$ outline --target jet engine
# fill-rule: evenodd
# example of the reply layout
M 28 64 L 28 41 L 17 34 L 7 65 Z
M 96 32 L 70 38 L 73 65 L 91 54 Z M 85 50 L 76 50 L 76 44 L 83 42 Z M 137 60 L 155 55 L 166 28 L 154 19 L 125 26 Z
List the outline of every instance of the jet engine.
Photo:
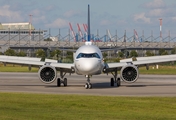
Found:
M 138 68 L 136 66 L 132 65 L 125 65 L 127 66 L 123 66 L 121 70 L 121 74 L 120 72 L 121 76 L 121 77 L 124 82 L 131 83 L 135 82 L 138 78 L 139 76 Z
M 48 84 L 54 82 L 55 81 L 57 77 L 57 73 L 55 67 L 53 67 L 49 65 L 44 65 L 39 69 L 38 74 L 41 81 Z

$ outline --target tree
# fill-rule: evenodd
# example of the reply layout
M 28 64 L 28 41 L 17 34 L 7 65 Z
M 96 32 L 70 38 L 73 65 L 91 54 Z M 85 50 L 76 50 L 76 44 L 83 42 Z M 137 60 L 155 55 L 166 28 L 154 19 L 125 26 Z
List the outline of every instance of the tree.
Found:
M 106 52 L 103 52 L 103 58 L 106 58 L 108 55 Z
M 150 51 L 147 51 L 146 54 L 146 56 L 154 56 L 154 53 Z
M 159 55 L 163 55 L 164 52 L 165 54 L 165 49 L 161 48 L 160 50 L 159 48 Z
M 163 49 L 159 49 L 159 55 L 168 55 L 168 53 L 165 49 L 161 48 Z
M 121 59 L 122 58 L 124 57 L 124 53 L 120 51 L 119 53 L 118 51 L 118 55 Z
M 176 47 L 175 47 L 171 50 L 171 54 L 176 54 Z
M 73 52 L 69 51 L 67 53 L 67 58 L 71 60 L 72 62 L 73 60 Z
M 14 50 L 10 49 L 7 50 L 3 53 L 8 56 L 15 56 L 16 54 L 16 52 Z
M 134 50 L 133 49 L 130 53 L 130 57 L 138 57 L 138 55 L 136 51 Z
M 125 50 L 124 49 L 124 53 L 123 51 L 125 58 L 128 58 L 130 55 L 129 51 Z
M 61 55 L 61 51 L 57 49 L 57 50 L 52 51 L 51 53 L 51 57 L 53 57 L 55 59 L 59 60 L 59 56 Z
M 51 51 L 50 56 L 51 58 L 55 57 L 55 50 L 53 51 Z
M 168 55 L 168 53 L 169 52 L 165 51 L 160 55 Z
M 21 52 L 17 53 L 17 56 L 22 56 L 22 57 L 26 56 L 26 53 L 24 51 L 19 51 Z
M 35 53 L 36 56 L 41 58 L 41 61 L 45 61 L 46 54 L 44 50 L 42 49 L 38 49 Z
M 113 58 L 113 60 L 112 58 L 113 62 L 120 62 L 120 58 Z

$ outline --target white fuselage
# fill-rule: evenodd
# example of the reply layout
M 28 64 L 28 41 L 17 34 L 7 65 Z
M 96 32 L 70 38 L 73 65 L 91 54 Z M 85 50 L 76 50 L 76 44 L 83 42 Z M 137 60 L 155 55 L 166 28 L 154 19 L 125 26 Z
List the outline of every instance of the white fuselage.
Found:
M 74 62 L 75 72 L 80 75 L 94 75 L 101 74 L 104 66 L 103 57 L 101 51 L 97 46 L 93 45 L 84 45 L 80 47 L 76 52 L 74 56 Z

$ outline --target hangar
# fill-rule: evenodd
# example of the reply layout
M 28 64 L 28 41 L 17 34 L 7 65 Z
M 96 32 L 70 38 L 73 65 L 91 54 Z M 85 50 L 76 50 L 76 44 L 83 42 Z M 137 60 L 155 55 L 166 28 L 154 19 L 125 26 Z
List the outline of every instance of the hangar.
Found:
M 44 32 L 47 32 L 43 30 L 36 30 L 33 25 L 29 22 L 23 22 L 21 23 L 0 23 L 0 40 L 32 40 L 36 41 L 39 40 L 43 40 L 44 36 Z

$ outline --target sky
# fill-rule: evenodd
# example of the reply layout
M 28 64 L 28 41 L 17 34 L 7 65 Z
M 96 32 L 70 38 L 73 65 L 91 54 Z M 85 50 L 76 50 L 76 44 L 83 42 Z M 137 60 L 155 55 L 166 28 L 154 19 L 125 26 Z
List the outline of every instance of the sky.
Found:
M 32 15 L 32 24 L 34 25 L 35 29 L 50 30 L 51 35 L 54 36 L 59 34 L 59 28 L 61 34 L 63 37 L 68 34 L 69 28 L 69 21 L 72 25 L 75 33 L 78 31 L 77 27 L 77 23 L 79 23 L 81 27 L 82 32 L 84 33 L 83 24 L 87 23 L 87 8 L 88 4 L 90 5 L 91 27 L 91 33 L 97 35 L 101 36 L 105 35 L 107 30 L 110 30 L 112 36 L 116 34 L 116 30 L 118 37 L 124 36 L 125 30 L 128 37 L 132 36 L 134 33 L 134 28 L 137 32 L 138 36 L 142 36 L 143 32 L 145 37 L 151 36 L 152 32 L 154 37 L 158 37 L 160 34 L 160 23 L 159 19 L 162 18 L 162 33 L 163 37 L 168 36 L 170 30 L 171 37 L 176 37 L 176 0 L 0 0 L 0 23 L 17 22 L 29 22 L 30 18 L 29 15 Z

